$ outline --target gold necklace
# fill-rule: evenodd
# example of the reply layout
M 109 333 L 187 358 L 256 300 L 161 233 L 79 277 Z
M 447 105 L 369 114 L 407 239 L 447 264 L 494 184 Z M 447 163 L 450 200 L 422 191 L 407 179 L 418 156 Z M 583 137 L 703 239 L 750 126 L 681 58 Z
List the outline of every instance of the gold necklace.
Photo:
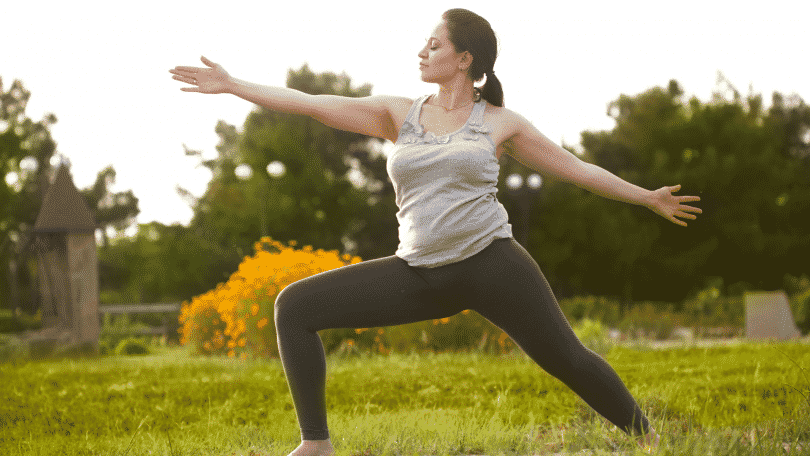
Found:
M 439 104 L 436 105 L 442 107 L 445 111 L 446 113 L 451 111 L 456 110 L 471 104 L 472 103 L 476 101 L 474 100 L 471 101 L 463 105 L 453 108 L 451 108 L 449 109 Z M 434 95 L 430 96 L 433 97 L 433 96 Z

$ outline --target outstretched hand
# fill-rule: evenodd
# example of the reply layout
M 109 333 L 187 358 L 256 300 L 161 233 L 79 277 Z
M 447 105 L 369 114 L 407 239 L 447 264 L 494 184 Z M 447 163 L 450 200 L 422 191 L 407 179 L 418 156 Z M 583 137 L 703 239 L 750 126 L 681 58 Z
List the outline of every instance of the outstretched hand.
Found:
M 663 187 L 653 192 L 652 197 L 648 205 L 651 210 L 674 223 L 683 226 L 687 226 L 686 222 L 674 218 L 678 217 L 695 220 L 696 216 L 687 212 L 703 213 L 701 209 L 694 207 L 688 206 L 681 204 L 687 202 L 700 201 L 700 198 L 696 196 L 676 196 L 671 193 L 679 191 L 682 185 L 678 185 L 671 187 Z
M 215 94 L 227 92 L 231 82 L 231 77 L 221 65 L 212 62 L 203 56 L 201 56 L 201 61 L 210 68 L 206 68 L 182 66 L 178 66 L 168 72 L 175 74 L 172 78 L 186 83 L 198 85 L 196 87 L 181 87 L 181 91 L 206 93 L 207 94 Z

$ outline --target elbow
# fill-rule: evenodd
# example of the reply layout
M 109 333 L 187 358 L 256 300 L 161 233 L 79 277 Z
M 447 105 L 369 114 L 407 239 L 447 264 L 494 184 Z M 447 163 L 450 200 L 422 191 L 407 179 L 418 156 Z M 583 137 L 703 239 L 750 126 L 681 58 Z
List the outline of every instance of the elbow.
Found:
M 302 92 L 300 92 L 297 113 L 310 117 L 316 120 L 320 120 L 323 115 L 323 100 L 321 100 L 322 95 L 313 95 Z
M 594 187 L 598 179 L 598 174 L 599 168 L 595 165 L 580 160 L 578 164 L 574 167 L 575 171 L 569 180 L 572 183 L 583 189 L 590 190 Z

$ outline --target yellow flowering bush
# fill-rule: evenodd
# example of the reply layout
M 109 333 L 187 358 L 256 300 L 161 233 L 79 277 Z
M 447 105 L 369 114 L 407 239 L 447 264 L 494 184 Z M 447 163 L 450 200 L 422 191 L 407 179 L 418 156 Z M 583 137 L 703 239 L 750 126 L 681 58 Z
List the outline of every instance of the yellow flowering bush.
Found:
M 273 307 L 277 294 L 288 285 L 306 277 L 339 267 L 361 262 L 360 257 L 345 255 L 339 256 L 337 251 L 314 250 L 310 245 L 298 251 L 266 236 L 254 245 L 255 255 L 244 259 L 237 270 L 226 283 L 218 284 L 215 289 L 193 298 L 191 302 L 183 302 L 179 319 L 180 325 L 181 345 L 194 344 L 198 353 L 218 355 L 224 354 L 246 360 L 250 352 L 256 357 L 278 357 Z M 296 242 L 291 240 L 290 245 L 295 246 Z

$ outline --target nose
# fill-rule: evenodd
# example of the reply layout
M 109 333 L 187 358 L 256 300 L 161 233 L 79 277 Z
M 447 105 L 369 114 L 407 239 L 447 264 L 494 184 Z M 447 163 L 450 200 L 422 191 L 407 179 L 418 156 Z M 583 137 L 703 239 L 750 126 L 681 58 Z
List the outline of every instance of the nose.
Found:
M 418 56 L 419 57 L 423 59 L 427 59 L 428 55 L 426 51 L 426 47 L 424 47 L 419 51 Z

